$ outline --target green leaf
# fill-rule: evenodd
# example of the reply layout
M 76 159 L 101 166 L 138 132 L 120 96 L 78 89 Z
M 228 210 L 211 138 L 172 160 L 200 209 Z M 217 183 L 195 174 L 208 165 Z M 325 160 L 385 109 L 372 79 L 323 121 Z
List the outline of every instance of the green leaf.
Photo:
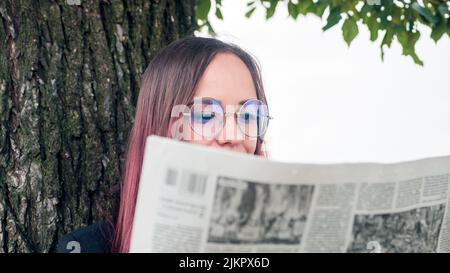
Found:
M 442 18 L 439 23 L 434 25 L 432 30 L 431 37 L 436 43 L 444 34 L 445 34 L 447 29 L 446 27 L 446 23 L 444 18 Z
M 206 24 L 208 29 L 208 33 L 212 36 L 215 37 L 217 34 L 211 24 L 207 21 Z
M 330 13 L 327 19 L 327 24 L 321 29 L 324 31 L 325 31 L 332 27 L 338 23 L 339 23 L 340 19 L 342 18 L 340 14 L 340 9 L 338 8 L 333 8 L 330 12 Z
M 197 19 L 203 20 L 207 20 L 209 11 L 210 11 L 211 5 L 211 4 L 210 0 L 196 0 L 196 15 Z
M 411 52 L 413 53 L 409 54 L 413 59 L 415 63 L 421 66 L 423 66 L 424 63 L 423 62 L 418 56 L 415 52 Z
M 312 3 L 313 2 L 309 0 L 305 0 L 303 1 L 299 1 L 297 5 L 297 9 L 298 13 L 303 14 L 301 15 L 305 15 L 307 14 Z
M 216 10 L 215 14 L 218 19 L 223 20 L 223 16 L 221 12 L 220 8 L 216 8 Z
M 255 10 L 256 8 L 257 7 L 253 7 L 253 8 L 246 12 L 245 17 L 249 18 Z
M 402 46 L 403 50 L 402 54 L 411 56 L 416 64 L 423 65 L 423 62 L 420 60 L 415 51 L 415 45 L 418 40 L 420 37 L 420 32 L 416 31 L 417 32 L 402 32 L 397 34 L 397 38 L 400 43 Z
M 446 16 L 444 15 L 446 14 L 450 15 L 450 12 L 449 7 L 448 7 L 444 5 L 440 5 L 438 8 L 438 9 L 442 16 Z
M 293 3 L 290 1 L 288 3 L 288 11 L 289 15 L 295 19 L 297 19 L 298 15 L 298 13 L 297 6 Z
M 360 13 L 364 18 L 365 15 L 366 17 L 368 12 L 373 12 L 374 10 L 372 5 L 368 5 L 367 3 L 365 4 L 363 4 L 365 5 L 361 8 Z
M 358 35 L 359 31 L 356 21 L 352 18 L 351 17 L 347 18 L 342 26 L 343 38 L 349 47 L 354 38 Z
M 392 14 L 391 12 L 392 20 L 391 24 L 400 25 L 402 20 L 401 18 L 402 14 L 402 10 L 398 7 L 396 7 L 396 6 L 392 8 Z
M 345 19 L 342 26 L 343 38 L 349 47 L 359 32 L 359 24 L 366 25 L 370 32 L 370 41 L 378 41 L 380 34 L 383 38 L 380 47 L 382 60 L 384 57 L 385 46 L 390 47 L 394 38 L 397 37 L 399 42 L 402 46 L 403 54 L 412 57 L 416 63 L 423 64 L 415 51 L 415 44 L 420 34 L 412 34 L 420 23 L 431 30 L 431 39 L 437 42 L 446 34 L 450 37 L 450 19 L 445 17 L 450 16 L 450 8 L 447 0 L 427 0 L 421 1 L 415 0 L 401 1 L 409 5 L 397 5 L 393 0 L 382 0 L 382 5 L 369 5 L 367 0 L 283 0 L 250 0 L 246 0 L 247 9 L 245 16 L 249 19 L 257 8 L 264 8 L 266 19 L 272 18 L 275 14 L 277 8 L 280 9 L 278 3 L 286 3 L 288 14 L 296 21 L 300 15 L 314 15 L 326 22 L 322 28 L 325 31 L 339 24 L 341 20 Z M 208 19 L 209 12 L 215 5 L 215 17 L 221 20 L 223 19 L 222 8 L 222 0 L 195 0 L 196 23 L 195 30 L 201 30 L 205 28 L 212 32 L 213 30 Z M 348 17 L 352 19 L 342 18 L 342 13 L 354 12 Z
M 379 23 L 377 21 L 377 16 L 374 15 L 376 14 L 372 14 L 372 16 L 367 18 L 365 21 L 366 24 L 370 32 L 370 40 L 373 41 L 377 40 L 378 36 L 379 27 Z
M 318 0 L 318 2 L 312 3 L 311 4 L 309 7 L 308 11 L 312 13 L 321 18 L 322 18 L 323 14 L 328 6 L 330 5 L 329 0 Z
M 419 3 L 415 2 L 411 5 L 411 7 L 427 20 L 429 23 L 434 24 L 437 22 L 437 18 L 434 17 L 431 11 L 421 6 L 420 5 Z
M 381 59 L 384 60 L 384 50 L 383 46 L 386 45 L 390 48 L 391 46 L 394 35 L 394 31 L 391 29 L 387 29 L 381 44 L 380 46 L 381 52 Z
M 387 30 L 384 37 L 382 41 L 382 45 L 387 45 L 390 49 L 394 35 L 394 32 L 392 30 L 388 29 Z
M 450 39 L 450 19 L 447 19 L 447 34 Z
M 420 32 L 416 31 L 417 32 L 402 32 L 397 34 L 397 39 L 398 39 L 400 43 L 406 51 L 413 50 L 415 45 L 417 41 L 420 37 Z
M 278 3 L 280 1 L 278 0 L 270 0 L 270 5 L 268 9 L 267 7 L 266 14 L 266 20 L 271 18 L 274 14 Z

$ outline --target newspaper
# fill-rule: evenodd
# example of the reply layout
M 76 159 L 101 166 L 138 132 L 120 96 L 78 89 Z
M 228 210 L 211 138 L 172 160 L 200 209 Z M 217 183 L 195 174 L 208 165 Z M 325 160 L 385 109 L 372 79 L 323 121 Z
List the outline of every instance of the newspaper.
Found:
M 132 233 L 131 252 L 450 252 L 450 216 L 449 203 L 450 157 L 441 157 L 391 164 L 358 163 L 354 164 L 300 164 L 277 162 L 261 157 L 210 148 L 153 136 L 147 139 Z

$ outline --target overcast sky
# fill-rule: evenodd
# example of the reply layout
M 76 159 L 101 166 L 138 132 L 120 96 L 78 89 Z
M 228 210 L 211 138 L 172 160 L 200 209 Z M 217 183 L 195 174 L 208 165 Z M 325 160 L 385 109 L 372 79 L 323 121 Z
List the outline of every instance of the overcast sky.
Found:
M 295 21 L 287 16 L 287 8 L 279 7 L 274 17 L 265 22 L 263 9 L 257 10 L 250 19 L 245 18 L 246 2 L 226 0 L 222 10 L 224 21 L 214 19 L 212 23 L 221 40 L 236 43 L 256 56 L 260 62 L 271 115 L 275 117 L 271 122 L 268 135 L 269 151 L 273 159 L 291 161 L 317 163 L 346 162 L 394 162 L 435 156 L 450 155 L 450 40 L 447 35 L 436 44 L 429 36 L 429 31 L 423 31 L 416 50 L 425 63 L 424 67 L 416 66 L 410 57 L 402 56 L 400 47 L 395 40 L 391 49 L 386 49 L 385 62 L 381 62 L 379 45 L 380 41 L 373 43 L 369 41 L 369 34 L 365 26 L 360 26 L 360 33 L 349 48 L 342 38 L 340 25 L 322 33 L 323 22 L 315 17 L 300 17 Z M 198 36 L 208 36 L 204 33 Z

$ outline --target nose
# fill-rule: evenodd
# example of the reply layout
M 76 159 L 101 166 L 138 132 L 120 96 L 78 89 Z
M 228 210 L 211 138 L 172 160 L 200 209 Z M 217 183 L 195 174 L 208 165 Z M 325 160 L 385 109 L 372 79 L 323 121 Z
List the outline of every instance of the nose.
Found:
M 236 123 L 235 114 L 234 112 L 229 112 L 225 114 L 224 119 L 224 123 L 222 131 L 220 133 L 217 138 L 218 143 L 223 145 L 228 143 L 231 144 L 235 144 L 240 142 L 244 140 L 244 136 Z

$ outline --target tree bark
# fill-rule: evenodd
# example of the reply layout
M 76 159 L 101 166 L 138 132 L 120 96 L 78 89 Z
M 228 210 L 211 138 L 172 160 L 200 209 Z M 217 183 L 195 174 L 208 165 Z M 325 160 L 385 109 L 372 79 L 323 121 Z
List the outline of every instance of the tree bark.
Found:
M 135 105 L 137 100 L 141 75 L 154 54 L 161 48 L 179 37 L 193 34 L 195 27 L 194 1 L 174 0 L 80 0 L 82 5 L 76 5 L 77 0 L 1 0 L 0 5 L 0 252 L 45 252 L 54 250 L 59 237 L 77 228 L 93 223 L 113 213 L 117 207 L 119 183 L 128 134 L 133 122 Z

